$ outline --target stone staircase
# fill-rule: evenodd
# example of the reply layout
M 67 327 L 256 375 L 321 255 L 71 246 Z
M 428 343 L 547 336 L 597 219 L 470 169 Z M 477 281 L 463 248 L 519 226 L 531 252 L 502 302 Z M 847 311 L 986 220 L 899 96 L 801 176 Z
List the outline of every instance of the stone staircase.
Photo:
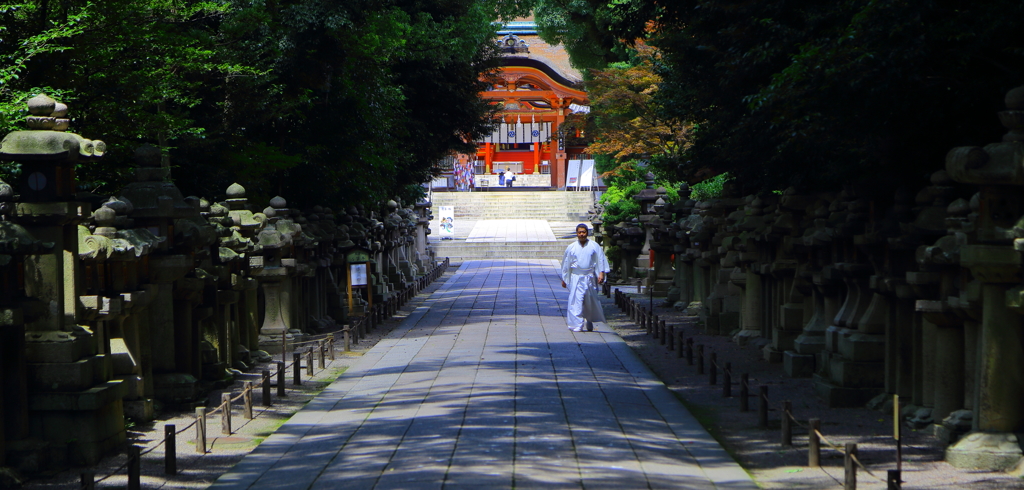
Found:
M 455 219 L 542 219 L 550 222 L 581 221 L 587 219 L 587 214 L 594 202 L 594 193 L 587 191 L 517 191 L 509 192 L 436 192 L 432 194 L 433 212 L 437 216 L 439 206 L 455 206 Z
M 574 238 L 575 225 L 586 221 L 595 196 L 590 192 L 542 191 L 517 191 L 513 192 L 456 192 L 434 193 L 432 197 L 434 219 L 431 224 L 432 233 L 429 238 L 438 258 L 449 257 L 454 263 L 468 260 L 547 259 L 561 260 L 565 248 Z M 467 242 L 466 237 L 478 220 L 508 220 L 512 219 L 546 220 L 555 237 L 554 241 Z M 455 206 L 456 236 L 455 240 L 440 240 L 436 224 L 440 206 Z

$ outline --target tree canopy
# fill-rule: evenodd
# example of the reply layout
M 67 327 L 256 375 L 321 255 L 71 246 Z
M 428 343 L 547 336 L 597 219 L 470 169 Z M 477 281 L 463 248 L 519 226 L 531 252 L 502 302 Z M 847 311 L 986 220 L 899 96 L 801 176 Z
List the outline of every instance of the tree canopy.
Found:
M 678 157 L 661 162 L 667 169 L 690 182 L 727 171 L 746 190 L 777 190 L 793 185 L 805 190 L 873 180 L 880 192 L 906 181 L 919 182 L 922 174 L 942 167 L 944 154 L 954 145 L 981 145 L 997 140 L 1003 131 L 995 117 L 1006 91 L 1024 82 L 1024 40 L 1015 21 L 1024 11 L 1024 4 L 1008 0 L 973 2 L 962 0 L 932 0 L 920 2 L 864 0 L 805 1 L 685 0 L 658 3 L 645 0 L 616 0 L 612 2 L 535 0 L 537 7 L 558 12 L 537 17 L 542 24 L 553 18 L 579 24 L 572 29 L 541 25 L 542 34 L 552 29 L 565 34 L 596 28 L 605 35 L 590 38 L 591 52 L 615 54 L 639 39 L 662 50 L 657 72 L 662 78 L 656 97 L 663 118 L 692 121 L 691 146 Z M 577 15 L 583 3 L 592 10 L 589 16 Z M 604 62 L 622 60 L 609 55 Z
M 236 2 L 185 0 L 110 0 L 100 4 L 83 0 L 36 0 L 0 6 L 0 82 L 0 130 L 21 129 L 26 99 L 42 91 L 70 105 L 73 131 L 109 143 L 108 156 L 77 171 L 85 189 L 112 193 L 129 180 L 133 148 L 146 142 L 162 147 L 174 168 L 174 180 L 184 193 L 217 197 L 233 182 L 240 182 L 256 199 L 285 194 L 296 206 L 357 204 L 399 195 L 410 197 L 436 170 L 436 162 L 452 151 L 466 149 L 477 135 L 488 132 L 493 108 L 479 98 L 481 76 L 496 68 L 493 21 L 502 6 L 491 0 L 247 0 Z

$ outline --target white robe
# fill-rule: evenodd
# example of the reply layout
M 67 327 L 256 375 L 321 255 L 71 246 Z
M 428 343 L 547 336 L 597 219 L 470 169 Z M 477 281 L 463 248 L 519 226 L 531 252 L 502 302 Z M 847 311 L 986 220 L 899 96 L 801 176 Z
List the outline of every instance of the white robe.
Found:
M 571 243 L 565 251 L 560 272 L 561 278 L 567 285 L 569 292 L 567 315 L 567 325 L 569 329 L 583 328 L 586 320 L 593 322 L 604 322 L 605 318 L 598 299 L 597 282 L 597 272 L 610 272 L 607 260 L 602 248 L 594 240 L 588 240 L 586 246 L 581 246 L 578 240 Z

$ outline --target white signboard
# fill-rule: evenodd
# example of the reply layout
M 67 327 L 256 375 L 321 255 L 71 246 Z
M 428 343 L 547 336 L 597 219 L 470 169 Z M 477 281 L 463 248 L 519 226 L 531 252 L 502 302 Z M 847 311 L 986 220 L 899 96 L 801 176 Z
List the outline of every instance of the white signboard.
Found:
M 367 286 L 367 264 L 364 263 L 360 264 L 350 264 L 351 284 L 353 286 Z
M 578 189 L 579 185 L 580 160 L 569 160 L 566 176 L 566 191 L 570 188 Z
M 582 160 L 579 185 L 581 189 L 584 187 L 591 188 L 594 184 L 594 178 L 595 160 L 589 159 L 591 160 Z
M 440 233 L 442 239 L 454 239 L 455 235 L 454 216 L 454 206 L 439 206 L 438 209 Z

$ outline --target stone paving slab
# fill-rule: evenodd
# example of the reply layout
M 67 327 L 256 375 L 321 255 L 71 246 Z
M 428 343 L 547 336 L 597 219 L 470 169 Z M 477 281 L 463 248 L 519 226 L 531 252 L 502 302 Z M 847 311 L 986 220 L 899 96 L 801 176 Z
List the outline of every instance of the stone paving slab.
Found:
M 556 261 L 468 261 L 386 338 L 210 488 L 493 489 L 618 489 L 631 488 L 756 489 L 756 485 L 616 334 L 600 323 L 593 332 L 570 333 L 564 320 L 565 293 L 556 274 Z

